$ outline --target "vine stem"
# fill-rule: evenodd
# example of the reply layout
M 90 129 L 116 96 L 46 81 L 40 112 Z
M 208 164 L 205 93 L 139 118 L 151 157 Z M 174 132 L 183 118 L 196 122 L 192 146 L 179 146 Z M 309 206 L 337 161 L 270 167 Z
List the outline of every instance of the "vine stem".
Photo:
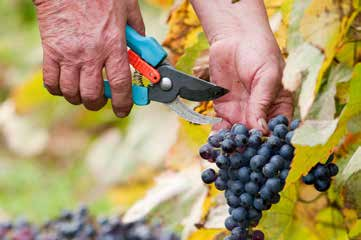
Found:
M 298 201 L 305 204 L 309 204 L 314 202 L 321 198 L 323 195 L 324 197 L 324 193 L 321 193 L 314 198 L 310 200 L 306 200 L 302 198 L 299 196 L 298 195 L 298 200 L 296 201 Z

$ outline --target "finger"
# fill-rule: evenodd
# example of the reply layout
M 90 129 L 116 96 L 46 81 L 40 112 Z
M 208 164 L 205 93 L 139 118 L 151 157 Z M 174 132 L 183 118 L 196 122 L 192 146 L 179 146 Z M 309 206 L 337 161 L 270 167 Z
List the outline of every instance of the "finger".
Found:
M 283 115 L 287 117 L 289 121 L 291 121 L 293 117 L 293 111 L 294 107 L 293 102 L 293 97 L 292 93 L 288 91 L 283 89 L 283 91 L 282 89 L 279 96 L 277 96 L 277 97 L 272 107 L 271 106 L 270 112 L 268 116 L 268 120 L 278 115 Z
M 112 94 L 112 105 L 114 113 L 119 117 L 126 117 L 131 110 L 133 104 L 132 100 L 131 85 L 131 79 L 130 70 L 128 62 L 128 56 L 125 48 L 119 47 L 111 53 L 107 60 L 105 64 L 106 72 L 111 90 Z M 125 39 L 124 41 L 124 47 L 125 45 Z
M 102 64 L 94 64 L 88 63 L 81 68 L 80 77 L 80 93 L 82 102 L 88 110 L 96 111 L 102 108 L 106 104 L 107 100 L 104 96 L 104 84 L 102 74 Z
M 127 7 L 128 7 L 128 14 L 127 18 L 128 24 L 134 28 L 137 32 L 143 35 L 145 35 L 145 27 L 143 19 L 141 13 L 140 6 L 139 8 L 138 0 L 129 0 Z
M 78 67 L 70 66 L 65 66 L 65 65 L 61 67 L 59 85 L 60 83 L 60 89 L 65 99 L 72 104 L 77 105 L 81 103 L 80 93 L 79 88 L 80 75 L 80 71 Z
M 50 58 L 49 56 L 45 55 L 44 54 L 43 61 L 43 79 L 45 88 L 53 95 L 61 96 L 62 94 L 60 90 L 59 84 L 60 68 L 58 63 Z
M 252 87 L 250 96 L 247 107 L 247 123 L 250 127 L 259 129 L 265 133 L 268 133 L 268 128 L 266 122 L 268 112 L 270 107 L 273 103 L 280 90 L 281 84 L 282 71 L 274 67 L 271 67 L 264 71 L 260 75 L 262 76 L 256 76 L 254 80 L 254 86 Z

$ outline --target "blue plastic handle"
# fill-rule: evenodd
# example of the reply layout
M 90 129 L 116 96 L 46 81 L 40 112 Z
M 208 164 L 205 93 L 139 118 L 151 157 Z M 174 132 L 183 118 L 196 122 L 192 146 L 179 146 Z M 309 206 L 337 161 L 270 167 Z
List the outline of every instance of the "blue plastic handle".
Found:
M 157 40 L 152 37 L 146 37 L 141 35 L 128 25 L 126 27 L 126 35 L 127 45 L 144 60 L 155 68 L 158 65 L 167 57 L 167 53 L 163 48 L 157 41 Z
M 146 87 L 136 85 L 132 85 L 132 96 L 134 104 L 138 105 L 139 106 L 144 106 L 149 104 L 150 103 L 148 93 L 148 88 Z M 109 99 L 113 97 L 112 96 L 110 85 L 108 81 L 106 79 L 104 82 L 104 96 Z

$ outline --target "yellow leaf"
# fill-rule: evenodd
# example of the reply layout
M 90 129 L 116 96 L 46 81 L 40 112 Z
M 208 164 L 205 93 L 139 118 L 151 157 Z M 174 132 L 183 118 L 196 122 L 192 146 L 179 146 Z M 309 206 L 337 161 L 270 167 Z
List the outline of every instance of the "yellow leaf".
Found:
M 224 230 L 216 229 L 200 229 L 190 235 L 188 239 L 189 240 L 218 240 L 223 239 L 223 238 L 225 235 L 226 234 Z
M 183 54 L 185 49 L 190 46 L 194 44 L 197 40 L 198 35 L 202 30 L 202 28 L 194 10 L 188 0 L 184 0 L 181 4 L 177 5 L 171 13 L 168 19 L 169 29 L 170 29 L 163 43 L 163 45 L 169 48 L 174 58 L 174 63 Z
M 173 0 L 146 0 L 146 2 L 148 2 L 150 4 L 159 6 L 163 8 L 166 8 L 171 6 L 173 2 Z

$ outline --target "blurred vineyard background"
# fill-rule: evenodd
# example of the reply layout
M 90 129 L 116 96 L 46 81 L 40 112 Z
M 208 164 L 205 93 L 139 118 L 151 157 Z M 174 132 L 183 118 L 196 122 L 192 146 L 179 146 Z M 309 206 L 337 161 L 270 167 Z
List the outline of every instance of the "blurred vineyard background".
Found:
M 35 13 L 31 1 L 25 0 L 0 1 L 0 220 L 24 216 L 36 222 L 48 219 L 64 208 L 74 208 L 80 204 L 88 204 L 96 214 L 122 214 L 127 222 L 145 217 L 152 221 L 161 222 L 187 239 L 216 239 L 222 235 L 226 210 L 223 197 L 215 189 L 204 186 L 200 180 L 200 171 L 205 165 L 197 156 L 197 149 L 206 139 L 210 131 L 210 127 L 192 125 L 180 119 L 173 113 L 159 104 L 153 104 L 145 108 L 135 108 L 127 119 L 116 119 L 109 106 L 96 113 L 87 111 L 81 107 L 71 105 L 61 98 L 50 96 L 42 87 L 41 64 L 42 54 Z M 296 116 L 306 120 L 295 136 L 296 156 L 281 202 L 266 213 L 260 225 L 265 231 L 267 239 L 361 239 L 361 186 L 360 182 L 361 156 L 361 30 L 360 0 L 266 0 L 270 23 L 287 62 L 283 82 L 286 87 L 295 92 Z M 170 59 L 180 70 L 208 79 L 208 45 L 198 21 L 188 1 L 156 0 L 142 0 L 141 5 L 148 34 L 164 42 L 170 53 Z M 331 190 L 319 198 L 314 190 L 299 183 L 298 178 L 319 161 L 325 161 L 331 151 L 335 151 L 341 172 Z M 212 114 L 212 103 L 204 103 L 196 108 L 200 112 Z

